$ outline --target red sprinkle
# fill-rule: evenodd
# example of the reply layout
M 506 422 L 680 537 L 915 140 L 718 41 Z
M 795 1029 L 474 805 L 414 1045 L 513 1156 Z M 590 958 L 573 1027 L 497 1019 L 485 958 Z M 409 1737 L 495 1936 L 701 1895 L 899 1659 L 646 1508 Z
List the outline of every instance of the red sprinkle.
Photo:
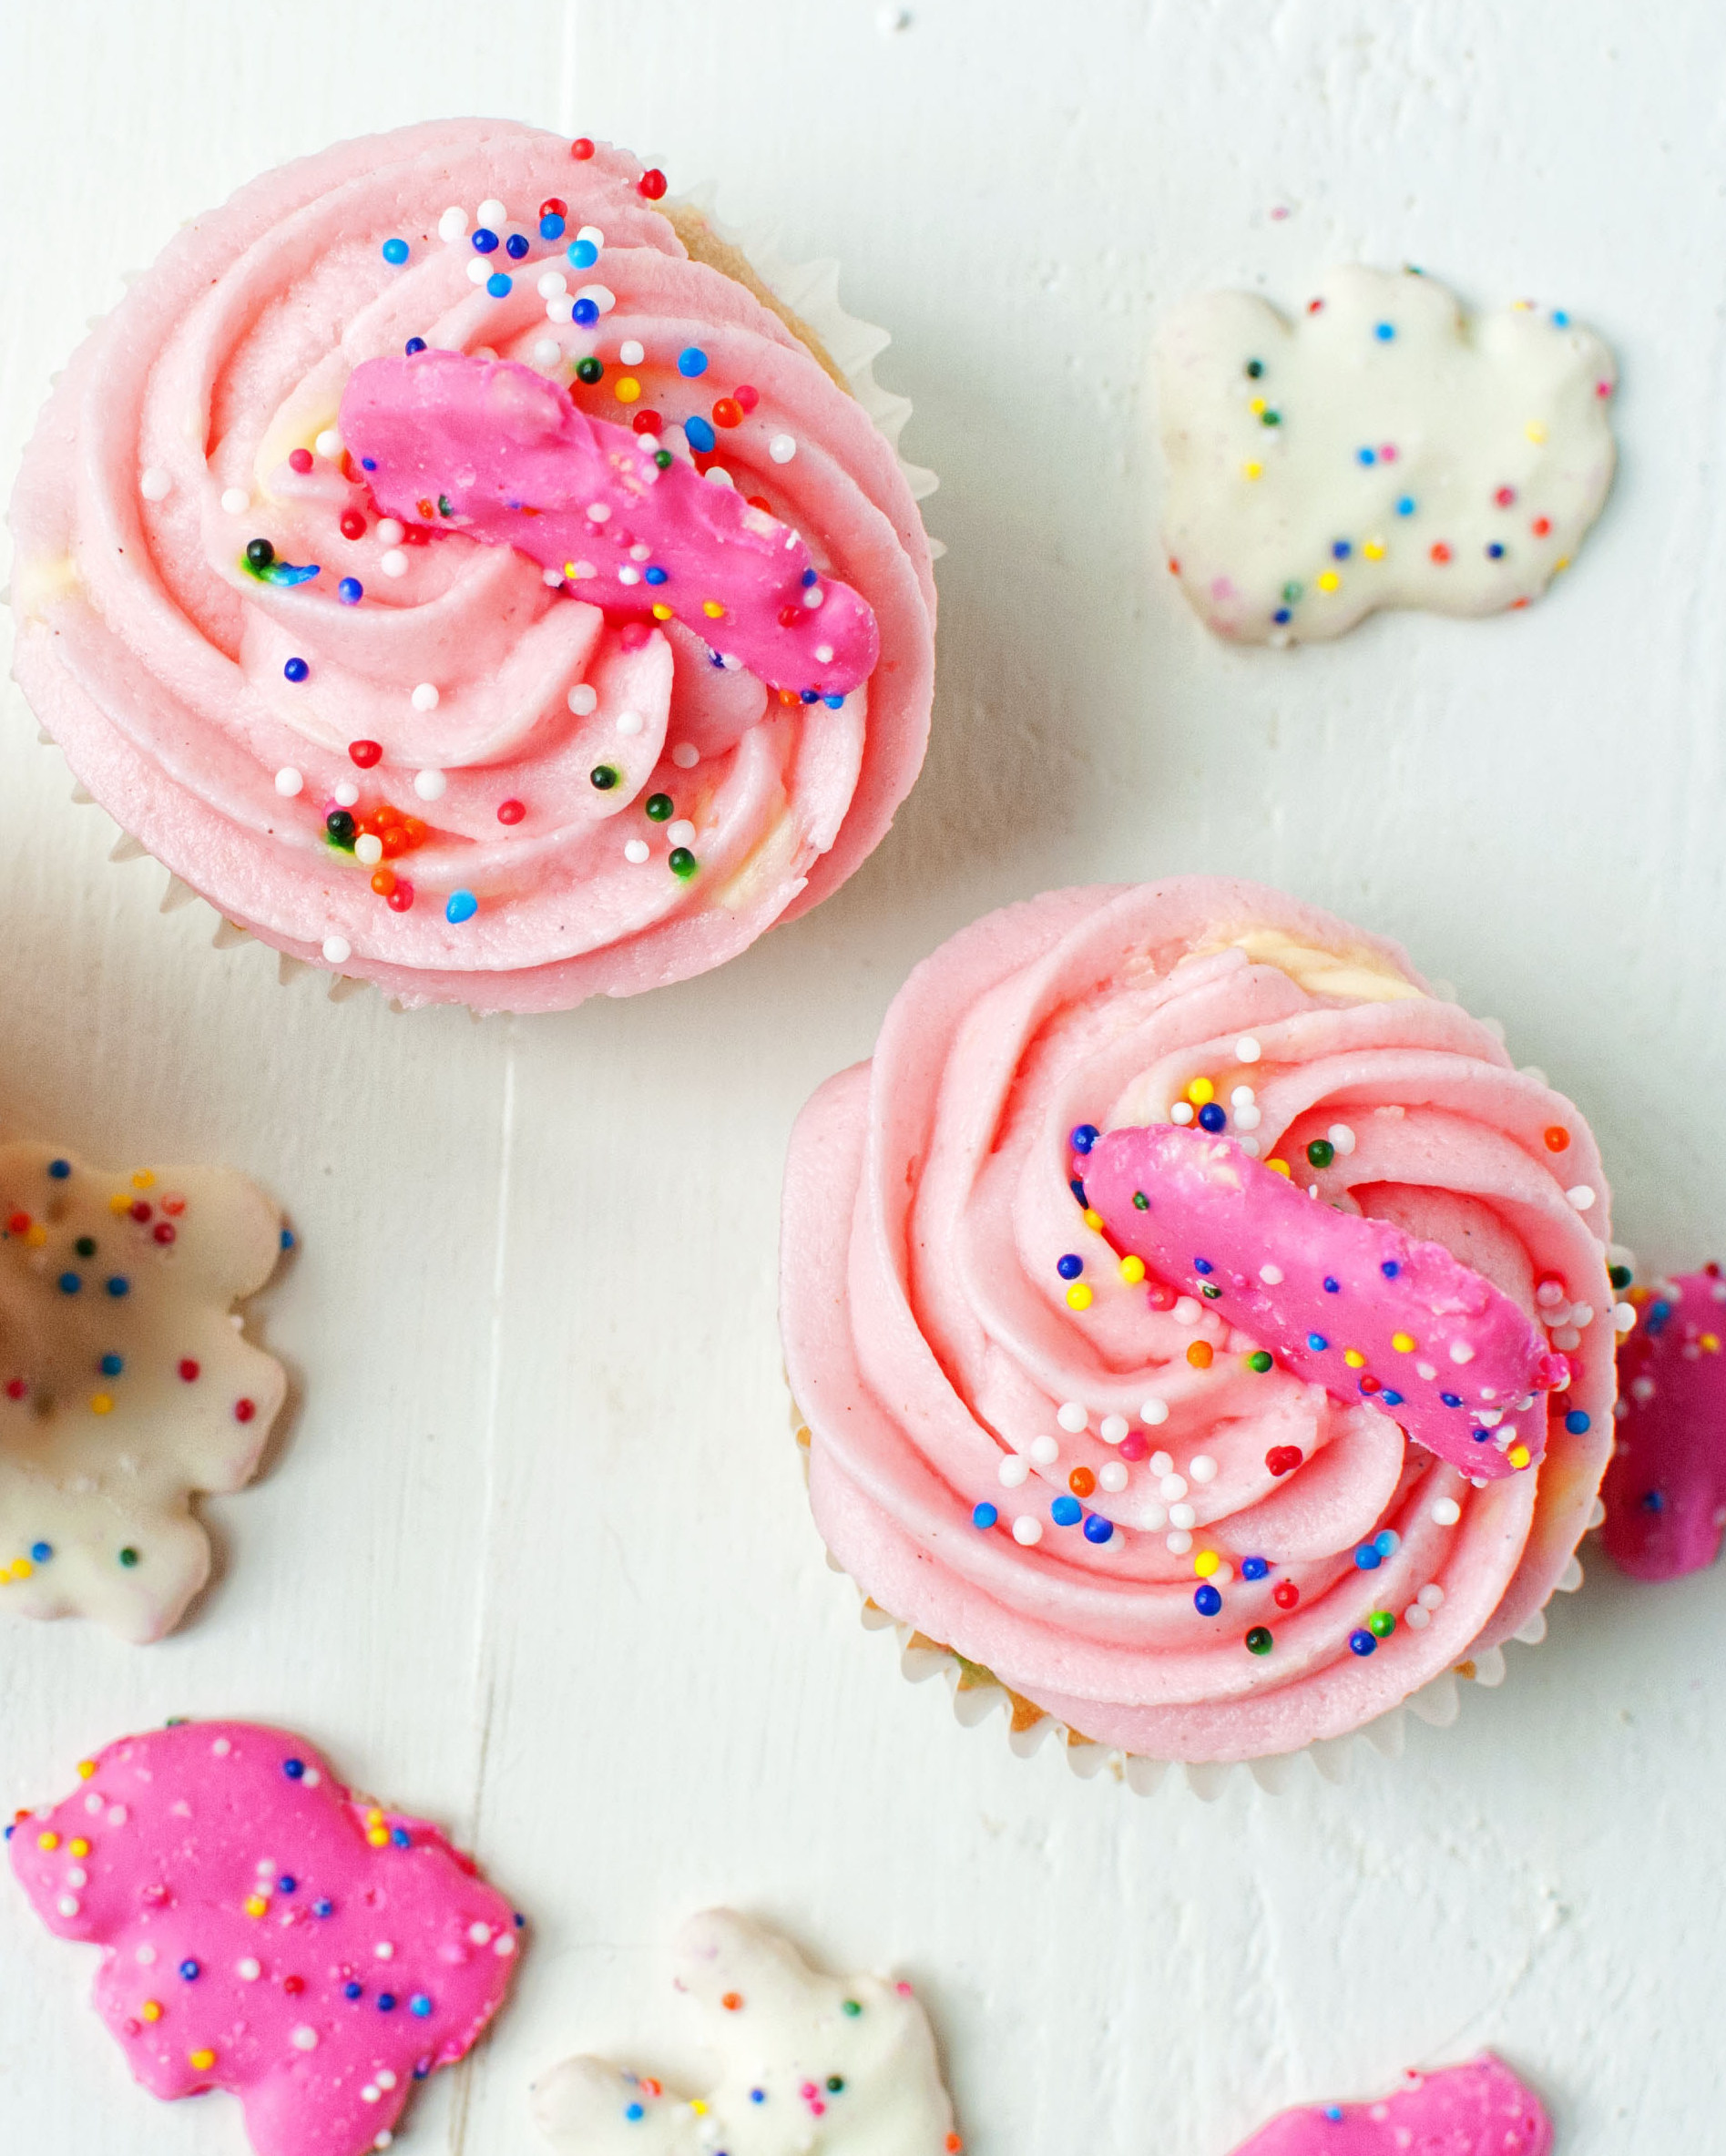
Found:
M 185 1358 L 179 1363 L 178 1373 L 182 1381 L 189 1383 L 196 1381 L 200 1374 L 200 1365 L 195 1359 Z
M 780 610 L 777 617 L 780 626 L 788 628 L 795 627 L 801 620 L 807 618 L 808 610 L 800 606 L 789 605 Z
M 301 475 L 311 472 L 314 459 L 311 452 L 301 446 L 291 450 L 288 460 L 291 469 Z
M 153 1209 L 148 1201 L 139 1199 L 132 1203 L 129 1209 L 130 1217 L 135 1221 L 141 1223 L 148 1221 L 152 1217 Z
M 256 1412 L 255 1403 L 249 1398 L 242 1397 L 235 1403 L 233 1412 L 235 1420 L 241 1423 L 248 1423 L 254 1418 Z
M 717 425 L 728 428 L 740 424 L 744 415 L 742 404 L 734 398 L 722 398 L 716 401 L 711 410 L 711 416 Z
M 386 902 L 393 911 L 404 912 L 413 906 L 414 894 L 412 884 L 404 880 L 398 879 L 387 896 Z
M 1292 1580 L 1286 1579 L 1277 1583 L 1272 1591 L 1272 1598 L 1277 1606 L 1283 1609 L 1292 1609 L 1299 1602 L 1300 1591 L 1297 1584 Z
M 164 1246 L 171 1244 L 177 1240 L 177 1230 L 171 1222 L 164 1221 L 157 1223 L 152 1231 L 154 1241 Z
M 591 138 L 578 137 L 571 144 L 571 156 L 578 160 L 590 159 L 595 154 L 595 144 Z
M 1290 1445 L 1272 1447 L 1265 1456 L 1265 1466 L 1273 1477 L 1279 1477 L 1294 1470 L 1303 1464 L 1304 1455 L 1301 1447 Z
M 759 496 L 747 496 L 749 506 L 767 514 L 771 514 L 771 505 L 766 498 Z
M 1501 507 L 1507 507 L 1513 505 L 1516 499 L 1516 490 L 1508 485 L 1503 485 L 1496 490 L 1494 498 L 1496 505 Z
M 343 512 L 340 520 L 340 528 L 343 536 L 351 540 L 357 540 L 365 535 L 367 525 L 365 517 L 356 510 L 351 509 Z
M 649 625 L 637 621 L 632 621 L 624 625 L 619 634 L 619 641 L 623 649 L 629 651 L 639 649 L 647 641 L 649 632 Z
M 353 763 L 363 769 L 369 769 L 380 762 L 383 753 L 382 745 L 375 741 L 359 740 L 350 743 L 348 752 Z
M 1129 1461 L 1136 1461 L 1148 1456 L 1150 1448 L 1149 1440 L 1139 1432 L 1130 1432 L 1122 1439 L 1118 1449 L 1122 1457 Z
M 1430 550 L 1430 557 L 1436 564 L 1442 566 L 1448 563 L 1452 557 L 1451 548 L 1445 541 L 1435 542 Z
M 5 1389 L 7 1396 L 14 1400 L 22 1399 L 26 1395 L 27 1388 L 26 1381 L 18 1376 L 7 1381 Z
M 1166 1283 L 1159 1281 L 1150 1281 L 1146 1285 L 1146 1297 L 1150 1309 L 1157 1311 L 1171 1310 L 1178 1299 L 1176 1292 Z
M 733 392 L 734 400 L 745 414 L 753 413 L 760 401 L 759 393 L 751 384 L 744 383 L 737 386 Z
M 631 421 L 632 430 L 638 434 L 658 434 L 662 424 L 662 416 L 657 410 L 642 409 L 637 412 Z
M 649 169 L 642 175 L 638 184 L 638 190 L 649 200 L 658 200 L 665 195 L 668 184 L 664 173 L 658 169 Z
M 541 219 L 550 216 L 567 217 L 567 205 L 561 198 L 550 197 L 541 202 L 538 214 Z
M 520 823 L 526 815 L 525 804 L 519 799 L 510 798 L 500 803 L 496 812 L 498 821 L 506 825 L 513 825 Z
M 184 1212 L 187 1201 L 184 1197 L 177 1194 L 169 1194 L 163 1197 L 161 1203 L 163 1211 L 176 1217 Z
M 15 1234 L 22 1234 L 27 1231 L 31 1222 L 29 1214 L 22 1211 L 13 1212 L 9 1217 L 6 1223 L 9 1232 Z
M 1542 537 L 1548 536 L 1551 528 L 1549 517 L 1543 516 L 1533 520 L 1531 530 L 1535 536 Z

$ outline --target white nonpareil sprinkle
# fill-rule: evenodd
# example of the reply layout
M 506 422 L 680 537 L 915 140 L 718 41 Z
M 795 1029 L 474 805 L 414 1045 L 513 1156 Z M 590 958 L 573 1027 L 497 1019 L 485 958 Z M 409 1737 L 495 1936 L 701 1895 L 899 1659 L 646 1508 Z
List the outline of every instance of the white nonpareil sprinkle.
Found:
M 1613 1314 L 1614 1330 L 1620 1333 L 1627 1333 L 1634 1329 L 1637 1320 L 1637 1313 L 1634 1306 L 1627 1303 L 1621 1303 L 1614 1306 Z
M 1410 1605 L 1404 1612 L 1404 1622 L 1412 1630 L 1418 1632 L 1431 1624 L 1431 1613 L 1417 1603 Z
M 447 244 L 456 243 L 465 237 L 468 230 L 468 219 L 465 209 L 456 204 L 444 209 L 439 219 L 437 229 L 440 238 Z
M 1129 1425 L 1126 1418 L 1118 1414 L 1111 1414 L 1104 1418 L 1099 1426 L 1098 1434 L 1104 1442 L 1112 1445 L 1119 1445 L 1129 1434 Z
M 1159 1484 L 1159 1495 L 1167 1501 L 1172 1502 L 1184 1498 L 1189 1493 L 1189 1485 L 1187 1479 L 1178 1473 L 1169 1472 L 1163 1475 Z
M 467 263 L 466 273 L 469 281 L 476 286 L 484 285 L 494 271 L 490 256 L 475 254 Z
M 333 428 L 328 428 L 322 431 L 316 435 L 314 444 L 317 455 L 334 462 L 342 456 L 344 447 L 343 440 L 339 431 Z
M 678 768 L 685 770 L 693 768 L 700 762 L 700 752 L 693 743 L 685 741 L 676 744 L 670 751 L 671 761 Z
M 566 562 L 565 567 L 565 576 L 573 580 L 591 579 L 597 575 L 597 567 L 589 561 L 584 558 L 574 562 Z
M 440 692 L 436 685 L 429 682 L 422 682 L 414 687 L 410 699 L 413 708 L 417 711 L 424 712 L 436 709 L 440 701 Z
M 573 319 L 573 301 L 567 294 L 559 293 L 547 300 L 546 309 L 547 320 L 557 326 L 569 325 Z
M 302 773 L 295 767 L 281 767 L 275 775 L 275 788 L 279 794 L 290 798 L 299 795 L 303 789 L 304 782 Z
M 1189 1462 L 1188 1474 L 1192 1482 L 1201 1486 L 1208 1485 L 1215 1479 L 1219 1471 L 1219 1465 L 1215 1458 L 1200 1453 Z
M 1118 1494 L 1128 1487 L 1129 1472 L 1124 1463 L 1112 1459 L 1102 1466 L 1098 1474 L 1098 1486 L 1109 1494 Z
M 373 1948 L 375 1957 L 381 1960 L 389 1960 L 393 1957 L 395 1949 L 391 1942 L 378 1942 Z
M 1260 1268 L 1260 1278 L 1266 1284 L 1274 1286 L 1282 1283 L 1284 1278 L 1282 1269 L 1273 1263 L 1267 1263 Z
M 1043 1534 L 1042 1523 L 1036 1517 L 1023 1514 L 1015 1519 L 1012 1531 L 1016 1541 L 1023 1546 L 1032 1546 L 1041 1541 Z
M 1243 1131 L 1256 1130 L 1262 1121 L 1262 1111 L 1254 1104 L 1249 1101 L 1236 1109 L 1234 1118 L 1237 1127 Z
M 605 238 L 602 230 L 590 224 L 580 227 L 576 236 L 577 244 L 586 241 L 597 249 L 603 249 L 605 245 Z
M 246 490 L 236 486 L 224 489 L 220 498 L 221 508 L 228 514 L 236 516 L 243 514 L 250 507 L 250 496 Z
M 824 592 L 820 586 L 812 586 L 802 590 L 802 602 L 805 608 L 812 610 L 819 608 L 824 601 Z
M 322 946 L 322 956 L 328 964 L 338 966 L 346 962 L 352 955 L 352 948 L 348 940 L 337 934 L 325 938 Z
M 1190 1124 L 1194 1119 L 1196 1111 L 1192 1104 L 1185 1099 L 1174 1103 L 1169 1112 L 1169 1120 L 1175 1124 L 1182 1126 Z
M 1337 1155 L 1345 1158 L 1353 1152 L 1357 1142 L 1355 1133 L 1347 1124 L 1339 1123 L 1329 1128 L 1327 1135 Z
M 309 2052 L 318 2048 L 319 2038 L 317 2031 L 308 2025 L 301 2025 L 293 2030 L 291 2040 L 294 2048 L 303 2052 Z
M 249 1983 L 258 1981 L 261 1975 L 261 1966 L 254 1957 L 245 1957 L 237 1966 L 237 1973 L 241 1980 Z
M 355 860 L 361 866 L 374 867 L 383 858 L 383 841 L 376 833 L 364 833 L 356 837 L 353 849 Z
M 1451 1344 L 1448 1352 L 1450 1360 L 1458 1365 L 1466 1364 L 1474 1359 L 1474 1350 L 1466 1342 L 1455 1341 Z
M 1159 1477 L 1172 1473 L 1173 1464 L 1172 1456 L 1166 1451 L 1160 1450 L 1151 1456 L 1149 1464 L 1149 1472 Z
M 1166 1546 L 1170 1553 L 1179 1556 L 1186 1555 L 1192 1548 L 1192 1538 L 1190 1533 L 1180 1528 L 1166 1536 Z
M 589 684 L 580 683 L 571 688 L 567 692 L 567 700 L 569 710 L 577 716 L 590 715 L 597 708 L 598 700 L 597 690 Z
M 562 572 L 555 567 L 546 567 L 542 573 L 542 580 L 547 587 L 556 588 L 561 585 L 563 581 Z
M 1168 1524 L 1167 1508 L 1160 1504 L 1152 1502 L 1144 1508 L 1143 1526 L 1149 1531 L 1155 1532 L 1163 1529 Z
M 1021 1456 L 1016 1454 L 1004 1456 L 998 1467 L 998 1479 L 1002 1486 L 1009 1488 L 1021 1487 L 1028 1477 L 1029 1468 L 1027 1461 Z
M 697 835 L 695 826 L 689 819 L 677 819 L 667 827 L 667 840 L 672 847 L 689 847 L 693 845 Z
M 616 305 L 616 295 L 606 286 L 599 284 L 589 284 L 577 289 L 574 296 L 577 301 L 588 300 L 594 304 L 602 316 L 613 311 Z
M 563 274 L 554 269 L 546 271 L 537 280 L 536 290 L 540 298 L 548 299 L 562 295 L 567 291 L 567 281 Z
M 1246 1085 L 1241 1085 L 1233 1088 L 1231 1094 L 1231 1103 L 1233 1108 L 1239 1109 L 1253 1105 L 1256 1098 L 1254 1088 Z
M 476 222 L 479 227 L 497 231 L 506 223 L 508 217 L 506 204 L 495 198 L 487 198 L 479 204 L 476 213 Z
M 360 795 L 358 783 L 351 780 L 339 782 L 333 789 L 333 797 L 340 806 L 350 808 L 357 804 Z
M 597 525 L 601 525 L 609 521 L 611 514 L 609 506 L 602 502 L 595 502 L 587 506 L 586 515 L 589 521 Z
M 645 360 L 645 349 L 638 340 L 630 339 L 623 342 L 619 346 L 618 356 L 620 363 L 628 366 L 638 366 Z
M 1201 1313 L 1201 1308 L 1199 1303 L 1191 1297 L 1182 1296 L 1177 1300 L 1170 1313 L 1175 1322 L 1186 1327 L 1191 1327 L 1197 1323 Z
M 1235 1055 L 1238 1062 L 1244 1065 L 1255 1063 L 1261 1058 L 1261 1046 L 1257 1039 L 1249 1036 L 1239 1038 L 1235 1046 Z
M 1569 1189 L 1566 1193 L 1568 1201 L 1578 1211 L 1586 1211 L 1591 1209 L 1596 1201 L 1596 1192 L 1591 1187 L 1582 1183 Z
M 150 466 L 143 472 L 139 480 L 139 493 L 148 500 L 154 502 L 165 499 L 173 487 L 170 475 L 161 466 Z
M 1146 1398 L 1139 1411 L 1141 1420 L 1150 1425 L 1158 1425 L 1167 1421 L 1169 1411 L 1167 1402 L 1156 1396 Z
M 534 365 L 543 371 L 557 365 L 561 357 L 561 347 L 554 338 L 546 337 L 536 341 L 531 354 Z
M 1445 1590 L 1435 1583 L 1428 1583 L 1421 1588 L 1416 1598 L 1420 1606 L 1429 1610 L 1435 1610 L 1443 1605 L 1445 1599 Z
M 635 865 L 640 865 L 649 860 L 650 849 L 647 842 L 637 838 L 625 843 L 624 853 L 626 860 Z
M 1059 1448 L 1057 1439 L 1043 1434 L 1034 1439 L 1029 1448 L 1030 1457 L 1038 1466 L 1047 1466 L 1054 1465 L 1059 1456 Z
M 396 547 L 393 547 L 382 556 L 379 566 L 383 574 L 393 578 L 405 575 L 408 567 L 408 560 L 405 552 Z
M 468 1938 L 474 1944 L 483 1946 L 489 1944 L 492 1936 L 492 1928 L 485 1922 L 476 1920 L 468 1926 Z
M 627 710 L 618 714 L 616 723 L 616 730 L 619 735 L 629 738 L 638 735 L 643 730 L 644 720 L 639 713 L 632 710 Z
M 381 519 L 374 528 L 374 535 L 380 544 L 387 547 L 398 547 L 405 536 L 405 526 L 399 521 L 392 517 Z
M 1461 1518 L 1461 1509 L 1459 1505 L 1454 1498 L 1445 1497 L 1435 1500 L 1431 1508 L 1431 1517 L 1436 1524 L 1446 1527 L 1455 1526 Z
M 413 782 L 415 794 L 423 800 L 430 802 L 441 798 L 446 791 L 447 781 L 444 772 L 436 769 L 426 769 L 416 773 Z
M 1057 1420 L 1060 1427 L 1070 1434 L 1077 1434 L 1085 1430 L 1088 1421 L 1087 1410 L 1081 1404 L 1075 1402 L 1066 1402 L 1059 1406 L 1057 1413 Z
M 793 460 L 797 451 L 796 440 L 787 433 L 773 435 L 769 444 L 769 455 L 775 463 L 783 464 Z
M 632 564 L 626 563 L 618 569 L 618 579 L 619 583 L 628 587 L 638 584 L 641 579 L 641 571 Z
M 80 1905 L 76 1896 L 68 1895 L 61 1897 L 57 1904 L 58 1912 L 65 1917 L 73 1917 L 79 1914 Z

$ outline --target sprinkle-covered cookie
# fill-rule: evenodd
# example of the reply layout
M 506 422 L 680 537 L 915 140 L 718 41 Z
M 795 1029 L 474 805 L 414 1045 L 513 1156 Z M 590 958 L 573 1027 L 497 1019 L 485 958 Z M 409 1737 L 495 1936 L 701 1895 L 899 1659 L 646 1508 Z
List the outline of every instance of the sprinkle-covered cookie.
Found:
M 1410 2072 L 1403 2086 L 1386 2099 L 1367 2103 L 1309 2105 L 1289 2110 L 1269 2122 L 1236 2151 L 1236 2156 L 1547 2156 L 1552 2146 L 1551 2126 L 1540 2100 L 1496 2059 L 1487 2053 L 1473 2062 L 1425 2076 Z
M 1713 1266 L 1631 1293 L 1642 1321 L 1619 1348 L 1619 1402 L 1615 1451 L 1603 1485 L 1606 1550 L 1621 1570 L 1649 1581 L 1671 1579 L 1710 1565 L 1719 1554 L 1726 1521 L 1726 1282 Z

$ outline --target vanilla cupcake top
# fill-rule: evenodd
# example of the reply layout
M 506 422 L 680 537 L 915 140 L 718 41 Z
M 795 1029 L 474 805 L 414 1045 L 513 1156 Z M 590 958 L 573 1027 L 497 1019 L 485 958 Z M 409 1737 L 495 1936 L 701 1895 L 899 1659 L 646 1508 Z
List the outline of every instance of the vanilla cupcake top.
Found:
M 663 179 L 621 151 L 505 123 L 465 120 L 348 143 L 266 176 L 186 229 L 74 357 L 43 415 L 13 502 L 18 680 L 86 787 L 152 853 L 233 920 L 286 953 L 369 979 L 402 999 L 529 1009 L 637 990 L 707 970 L 836 886 L 878 842 L 921 763 L 930 701 L 934 600 L 926 541 L 894 451 L 737 257 L 689 212 L 662 213 Z
M 1188 878 L 1155 885 L 1067 890 L 985 917 L 916 969 L 889 1012 L 873 1060 L 829 1081 L 800 1119 L 788 1164 L 781 1296 L 788 1374 L 811 1432 L 811 1501 L 828 1547 L 870 1597 L 1087 1737 L 1162 1760 L 1220 1761 L 1282 1752 L 1361 1727 L 1451 1667 L 1523 1630 L 1560 1581 L 1588 1519 L 1610 1443 L 1616 1313 L 1604 1255 L 1609 1199 L 1591 1136 L 1574 1106 L 1510 1061 L 1494 1031 L 1430 992 L 1396 949 L 1261 886 Z

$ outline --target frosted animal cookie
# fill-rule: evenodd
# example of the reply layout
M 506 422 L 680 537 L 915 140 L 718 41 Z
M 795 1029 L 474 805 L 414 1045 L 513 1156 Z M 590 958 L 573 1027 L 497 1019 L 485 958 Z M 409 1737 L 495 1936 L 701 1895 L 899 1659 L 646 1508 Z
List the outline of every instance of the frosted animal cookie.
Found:
M 1169 482 L 1162 527 L 1169 565 L 1208 627 L 1231 639 L 1283 644 L 1336 637 L 1375 608 L 1406 607 L 1471 616 L 1527 605 L 1567 565 L 1603 506 L 1616 462 L 1607 409 L 1617 377 L 1603 342 L 1562 312 L 1522 304 L 1468 322 L 1447 289 L 1413 271 L 1396 275 L 1350 266 L 1333 271 L 1292 325 L 1259 297 L 1222 291 L 1189 299 L 1166 322 L 1154 349 L 1155 387 Z
M 536 2120 L 559 2156 L 952 2156 L 961 2146 L 927 2018 L 908 1985 L 864 1976 L 842 1981 L 814 1971 L 785 1939 L 730 1911 L 713 1909 L 686 1925 L 677 1946 L 677 1982 L 703 2009 L 710 2045 L 721 2060 L 721 2079 L 705 2098 L 683 2099 L 657 2081 L 587 2056 L 567 2059 L 536 2087 Z
M 1620 1569 L 1645 1581 L 1670 1579 L 1711 1564 L 1719 1555 L 1726 1517 L 1726 1282 L 1713 1265 L 1629 1293 L 1642 1321 L 1619 1348 L 1619 1396 L 1614 1453 L 1603 1486 L 1605 1549 Z
M 1539 2100 L 1492 2055 L 1485 2054 L 1473 2062 L 1425 2076 L 1410 2072 L 1402 2087 L 1385 2100 L 1368 2103 L 1310 2105 L 1289 2110 L 1270 2121 L 1236 2151 L 1234 2156 L 1548 2156 L 1553 2142 L 1550 2123 Z
M 137 1643 L 157 1640 L 173 1628 L 209 1573 L 209 1538 L 189 1507 L 193 1493 L 237 1491 L 252 1477 L 287 1391 L 281 1364 L 242 1337 L 233 1306 L 265 1284 L 290 1238 L 272 1202 L 247 1178 L 226 1169 L 197 1166 L 102 1171 L 44 1144 L 0 1147 L 0 1607 L 40 1618 L 88 1615 Z
M 117 1742 L 79 1765 L 79 1788 L 54 1809 L 20 1813 L 7 1831 L 12 1867 L 41 1919 L 58 1936 L 103 1947 L 93 2002 L 144 2088 L 169 2100 L 224 2088 L 240 2098 L 255 2156 L 353 2156 L 388 2147 L 414 2083 L 467 2053 L 503 2000 L 514 1967 L 522 1919 L 434 1826 L 352 1796 L 311 1748 L 281 1732 L 237 1722 L 184 1723 Z

